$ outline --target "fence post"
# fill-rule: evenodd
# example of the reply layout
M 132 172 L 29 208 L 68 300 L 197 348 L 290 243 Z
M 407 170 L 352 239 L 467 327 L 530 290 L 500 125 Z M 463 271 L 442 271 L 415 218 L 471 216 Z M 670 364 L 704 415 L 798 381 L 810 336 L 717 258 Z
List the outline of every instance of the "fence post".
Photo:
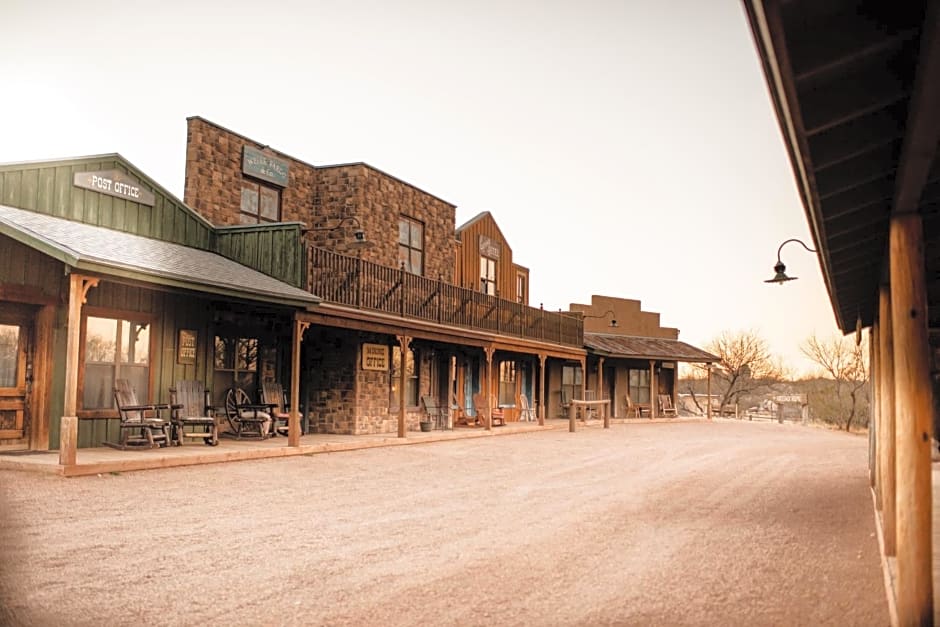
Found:
M 438 303 L 437 312 L 437 322 L 441 325 L 443 318 L 443 282 L 442 277 L 439 273 L 438 284 L 437 299 Z
M 404 262 L 402 262 L 400 268 L 400 279 L 399 283 L 400 297 L 400 314 L 403 318 L 405 315 L 405 267 Z M 403 394 L 403 389 L 401 393 Z
M 356 307 L 361 309 L 361 301 L 362 291 L 361 278 L 362 262 L 361 258 L 357 252 L 356 267 Z

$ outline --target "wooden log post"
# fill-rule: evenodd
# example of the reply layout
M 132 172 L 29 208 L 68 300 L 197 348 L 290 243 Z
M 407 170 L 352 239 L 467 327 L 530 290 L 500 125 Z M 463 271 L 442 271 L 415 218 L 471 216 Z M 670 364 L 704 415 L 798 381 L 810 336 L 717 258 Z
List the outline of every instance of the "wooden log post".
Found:
M 917 214 L 907 213 L 893 216 L 890 223 L 889 252 L 891 295 L 891 325 L 893 332 L 895 407 L 897 538 L 897 605 L 899 624 L 904 625 L 933 625 L 932 559 L 931 435 L 933 406 L 927 319 L 927 305 L 922 218 Z
M 870 484 L 875 493 L 875 501 L 879 510 L 881 506 L 881 488 L 879 479 L 880 471 L 879 462 L 880 440 L 879 436 L 880 422 L 880 400 L 878 387 L 880 376 L 880 369 L 879 362 L 880 358 L 879 345 L 879 324 L 876 319 L 872 324 L 869 334 L 870 394 L 870 415 L 869 428 L 870 444 L 869 448 Z
M 410 346 L 411 338 L 400 334 L 397 338 L 399 342 L 400 350 L 399 397 L 398 438 L 406 438 L 406 402 L 405 393 L 407 356 Z
M 650 398 L 650 418 L 652 419 L 658 417 L 658 399 L 657 395 L 658 389 L 655 367 L 655 360 L 649 360 L 650 368 L 649 367 Z
M 65 389 L 63 415 L 60 423 L 59 464 L 65 466 L 76 465 L 78 433 L 77 400 L 81 322 L 82 305 L 86 302 L 88 290 L 98 285 L 99 278 L 88 278 L 73 272 L 69 278 L 69 291 L 67 333 L 67 351 L 65 365 Z
M 311 323 L 300 321 L 295 317 L 293 324 L 291 362 L 290 395 L 290 411 L 288 421 L 288 447 L 299 447 L 300 441 L 300 365 L 301 346 L 304 333 Z
M 543 353 L 539 353 L 539 383 L 540 401 L 538 407 L 538 421 L 540 426 L 545 426 L 545 420 L 546 408 L 548 400 L 548 395 L 545 386 L 546 374 L 545 369 L 546 367 L 547 355 Z
M 598 373 L 596 399 L 603 399 L 603 384 L 604 382 L 603 373 L 605 358 L 601 356 L 598 361 Z M 610 429 L 610 407 L 606 407 L 602 405 L 600 410 L 604 413 L 604 421 L 603 425 L 605 429 Z
M 895 397 L 892 311 L 891 302 L 892 294 L 889 286 L 882 286 L 879 291 L 879 317 L 881 333 L 879 334 L 880 360 L 880 411 L 881 423 L 879 431 L 880 447 L 880 471 L 882 523 L 885 555 L 896 556 L 896 548 L 895 443 Z

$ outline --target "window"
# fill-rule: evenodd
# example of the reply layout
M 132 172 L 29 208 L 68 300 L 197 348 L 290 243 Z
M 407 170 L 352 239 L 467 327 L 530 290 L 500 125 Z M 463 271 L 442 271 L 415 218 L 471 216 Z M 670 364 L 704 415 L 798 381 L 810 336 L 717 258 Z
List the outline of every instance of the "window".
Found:
M 116 379 L 127 379 L 135 390 L 140 403 L 149 403 L 150 383 L 150 366 L 149 359 L 150 347 L 149 322 L 88 315 L 85 322 L 82 404 L 83 410 L 114 408 L 113 391 Z
M 418 405 L 418 396 L 419 388 L 418 381 L 417 354 L 414 349 L 410 349 L 406 352 L 405 377 L 405 406 L 414 407 Z M 400 406 L 399 388 L 400 384 L 401 350 L 400 346 L 393 346 L 392 351 L 392 361 L 390 371 L 390 407 L 393 412 Z
M 628 377 L 629 388 L 629 392 L 631 399 L 634 403 L 641 403 L 645 404 L 650 403 L 650 373 L 648 369 L 630 369 Z
M 513 361 L 503 361 L 499 363 L 499 390 L 498 405 L 515 405 L 516 377 L 516 363 Z
M 259 341 L 255 338 L 246 338 L 215 336 L 214 347 L 214 360 L 213 385 L 212 390 L 215 402 L 221 405 L 224 401 L 227 391 L 233 387 L 242 387 L 249 395 L 253 395 L 258 385 L 257 373 L 258 369 Z
M 399 262 L 404 265 L 405 271 L 418 275 L 423 275 L 424 241 L 424 224 L 402 215 L 399 221 Z
M 517 273 L 516 278 L 516 298 L 518 303 L 524 304 L 528 303 L 526 290 L 527 284 L 527 278 L 525 274 L 521 273 Z
M 562 397 L 569 399 L 576 399 L 581 397 L 582 379 L 582 371 L 580 365 L 575 366 L 563 366 L 562 373 Z
M 242 187 L 240 220 L 240 224 L 256 224 L 262 222 L 277 222 L 280 218 L 280 190 L 250 181 L 243 181 Z
M 480 256 L 480 263 L 481 291 L 486 294 L 495 296 L 497 291 L 496 276 L 496 260 L 486 257 Z

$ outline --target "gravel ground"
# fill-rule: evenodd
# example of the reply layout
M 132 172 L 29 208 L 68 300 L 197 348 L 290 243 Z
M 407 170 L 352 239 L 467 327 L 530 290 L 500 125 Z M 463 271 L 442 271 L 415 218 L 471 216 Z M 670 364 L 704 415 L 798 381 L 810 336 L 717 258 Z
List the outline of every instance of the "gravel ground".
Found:
M 867 438 L 791 425 L 716 421 L 617 425 L 608 430 L 555 431 L 422 445 L 70 479 L 0 470 L 0 624 L 26 625 L 889 625 L 867 476 Z

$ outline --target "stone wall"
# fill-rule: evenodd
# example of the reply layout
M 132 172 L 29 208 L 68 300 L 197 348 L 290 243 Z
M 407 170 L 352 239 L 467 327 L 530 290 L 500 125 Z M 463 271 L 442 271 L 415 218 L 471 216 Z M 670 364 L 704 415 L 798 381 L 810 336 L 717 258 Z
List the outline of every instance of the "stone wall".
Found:
M 312 433 L 357 434 L 355 418 L 356 404 L 356 383 L 358 347 L 354 335 L 342 330 L 320 326 L 309 328 L 304 340 L 308 350 L 303 377 L 307 385 L 308 395 L 309 426 Z

